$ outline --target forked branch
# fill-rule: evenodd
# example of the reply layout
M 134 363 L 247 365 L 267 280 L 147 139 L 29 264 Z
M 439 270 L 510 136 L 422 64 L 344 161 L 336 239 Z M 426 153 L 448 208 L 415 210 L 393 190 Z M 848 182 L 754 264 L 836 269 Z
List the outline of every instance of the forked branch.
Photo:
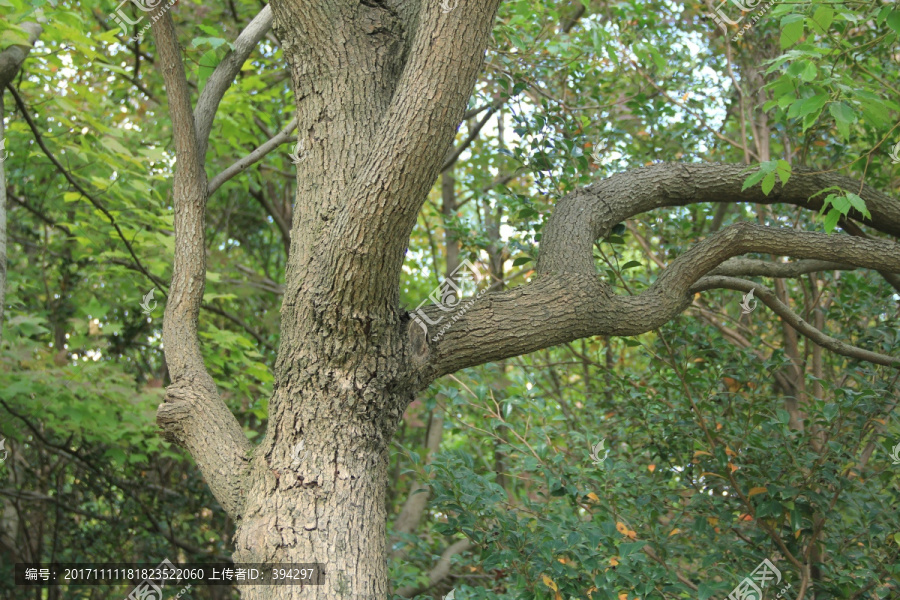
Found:
M 758 187 L 740 191 L 746 172 L 742 165 L 656 165 L 617 175 L 562 198 L 546 227 L 535 281 L 510 291 L 485 295 L 456 320 L 440 342 L 423 347 L 425 355 L 420 357 L 419 383 L 423 385 L 439 375 L 593 335 L 635 335 L 658 328 L 684 310 L 695 292 L 692 286 L 729 259 L 752 251 L 809 260 L 792 268 L 796 271 L 812 268 L 869 268 L 890 273 L 900 272 L 900 246 L 888 240 L 806 232 L 741 223 L 715 233 L 670 263 L 649 289 L 636 296 L 619 296 L 597 276 L 592 251 L 594 241 L 631 216 L 659 207 L 685 205 L 697 202 L 782 202 L 813 209 L 821 208 L 821 197 L 810 202 L 809 197 L 825 187 L 836 185 L 849 189 L 859 189 L 859 183 L 843 177 L 795 173 L 787 185 L 766 197 Z M 900 205 L 884 194 L 864 186 L 862 194 L 873 217 L 864 222 L 884 232 L 900 235 Z M 881 364 L 896 364 L 895 359 L 833 343 L 820 333 L 814 337 L 850 356 L 866 356 Z M 455 315 L 430 306 L 424 310 L 430 321 L 450 322 Z M 758 263 L 740 263 L 741 267 L 764 270 Z M 411 340 L 415 337 L 416 322 L 410 322 Z M 775 275 L 787 269 L 765 267 Z M 729 273 L 736 263 L 729 263 L 721 269 Z M 815 334 L 807 328 L 799 328 L 800 333 Z M 863 215 L 851 213 L 851 217 L 863 220 Z

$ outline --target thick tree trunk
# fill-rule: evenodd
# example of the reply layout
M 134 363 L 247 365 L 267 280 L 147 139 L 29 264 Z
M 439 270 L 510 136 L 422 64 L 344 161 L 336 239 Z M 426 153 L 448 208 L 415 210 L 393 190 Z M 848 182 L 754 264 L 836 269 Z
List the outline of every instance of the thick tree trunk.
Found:
M 383 599 L 388 597 L 386 565 L 385 506 L 389 442 L 410 395 L 376 390 L 381 385 L 374 379 L 367 387 L 358 387 L 359 379 L 349 379 L 335 369 L 317 374 L 336 383 L 324 392 L 292 385 L 281 389 L 274 400 L 280 408 L 277 422 L 270 420 L 270 430 L 281 432 L 267 438 L 253 462 L 244 517 L 236 535 L 236 562 L 294 563 L 321 563 L 325 573 L 325 585 L 304 588 L 302 598 Z M 298 587 L 260 586 L 242 588 L 242 597 L 249 600 L 298 598 Z M 292 451 L 301 440 L 304 447 L 297 458 Z M 394 407 L 381 413 L 381 407 Z

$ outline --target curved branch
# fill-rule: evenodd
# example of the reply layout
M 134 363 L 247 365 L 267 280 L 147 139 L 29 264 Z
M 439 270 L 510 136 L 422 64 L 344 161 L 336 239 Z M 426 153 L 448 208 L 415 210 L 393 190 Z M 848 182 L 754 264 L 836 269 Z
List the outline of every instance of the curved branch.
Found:
M 824 333 L 806 322 L 788 306 L 779 300 L 775 292 L 764 286 L 750 281 L 730 277 L 718 276 L 708 276 L 701 279 L 690 288 L 692 292 L 698 293 L 712 289 L 729 289 L 747 293 L 753 289 L 756 298 L 770 308 L 792 327 L 817 344 L 837 354 L 886 366 L 900 367 L 900 357 L 894 357 L 866 350 L 845 343 Z
M 847 189 L 859 189 L 860 183 L 850 178 L 833 174 L 817 174 L 807 169 L 797 168 L 786 186 L 778 186 L 766 196 L 759 185 L 740 191 L 748 172 L 746 165 L 714 164 L 682 164 L 662 163 L 617 174 L 568 195 L 560 200 L 544 231 L 538 270 L 542 274 L 571 271 L 590 273 L 594 271 L 591 249 L 595 240 L 606 236 L 613 226 L 635 215 L 658 208 L 687 205 L 704 202 L 746 202 L 764 204 L 786 203 L 818 211 L 823 203 L 823 195 L 810 200 L 812 195 L 829 186 L 837 186 Z M 870 221 L 854 210 L 849 216 L 887 234 L 900 237 L 900 204 L 889 196 L 868 186 L 863 186 L 861 194 L 872 216 Z
M 172 15 L 163 8 L 156 15 L 152 27 L 159 55 L 157 63 L 163 73 L 173 129 L 177 160 L 172 191 L 174 207 L 175 251 L 172 279 L 163 324 L 163 338 L 167 365 L 173 383 L 166 390 L 165 402 L 158 407 L 157 422 L 163 430 L 164 437 L 185 447 L 196 461 L 211 490 L 227 513 L 234 518 L 240 518 L 244 496 L 245 475 L 251 446 L 240 425 L 219 396 L 214 382 L 204 366 L 198 335 L 198 319 L 206 280 L 205 212 L 208 186 L 190 104 L 189 90 Z
M 266 5 L 239 35 L 233 45 L 233 49 L 222 60 L 210 76 L 200 95 L 193 116 L 196 127 L 196 137 L 200 161 L 204 162 L 213 121 L 220 102 L 252 51 L 272 26 L 273 17 L 270 6 Z
M 831 235 L 768 227 L 747 223 L 739 223 L 720 231 L 693 247 L 673 261 L 647 290 L 637 296 L 617 296 L 609 285 L 600 280 L 591 263 L 588 272 L 580 272 L 570 265 L 580 266 L 585 262 L 582 256 L 572 255 L 560 271 L 543 275 L 530 284 L 506 292 L 490 294 L 473 302 L 462 301 L 454 314 L 443 313 L 439 307 L 427 307 L 423 311 L 429 323 L 453 323 L 439 343 L 422 346 L 418 357 L 420 382 L 426 383 L 441 375 L 464 368 L 534 351 L 584 337 L 599 335 L 635 335 L 656 329 L 683 311 L 690 303 L 694 292 L 691 287 L 702 277 L 729 258 L 750 252 L 821 259 L 890 272 L 900 272 L 900 245 L 885 240 L 856 238 L 845 235 Z M 417 322 L 410 322 L 410 338 L 422 334 Z

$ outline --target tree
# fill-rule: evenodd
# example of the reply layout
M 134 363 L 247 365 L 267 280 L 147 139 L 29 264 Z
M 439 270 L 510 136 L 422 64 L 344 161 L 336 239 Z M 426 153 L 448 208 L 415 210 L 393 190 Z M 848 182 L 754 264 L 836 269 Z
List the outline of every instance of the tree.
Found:
M 217 501 L 236 523 L 235 561 L 297 563 L 328 557 L 327 582 L 314 590 L 315 597 L 385 598 L 389 592 L 385 523 L 390 443 L 406 409 L 420 392 L 444 375 L 596 336 L 634 336 L 660 328 L 687 310 L 697 295 L 719 288 L 753 294 L 795 331 L 838 355 L 896 368 L 900 358 L 846 343 L 811 325 L 787 304 L 784 292 L 746 279 L 751 276 L 784 276 L 861 267 L 879 271 L 896 288 L 900 247 L 886 236 L 900 236 L 900 206 L 892 196 L 854 178 L 771 158 L 766 134 L 755 133 L 757 170 L 748 180 L 746 164 L 658 163 L 618 173 L 559 195 L 531 253 L 538 258 L 530 281 L 504 290 L 500 284 L 466 308 L 426 307 L 417 319 L 401 305 L 401 281 L 406 251 L 429 190 L 463 150 L 451 148 L 484 64 L 500 2 L 461 2 L 450 10 L 439 4 L 320 2 L 276 2 L 260 11 L 206 78 L 195 103 L 171 9 L 163 5 L 151 12 L 157 67 L 164 79 L 176 159 L 171 189 L 176 244 L 162 333 L 170 385 L 156 417 L 166 439 L 185 448 L 196 462 Z M 291 210 L 271 211 L 290 246 L 285 272 L 280 336 L 265 437 L 254 447 L 206 367 L 198 324 L 207 278 L 207 201 L 216 188 L 289 140 L 297 127 L 297 185 Z M 809 211 L 830 211 L 831 225 L 866 235 L 837 235 L 741 221 L 712 232 L 670 260 L 642 292 L 624 296 L 598 274 L 594 248 L 637 215 L 672 207 L 691 207 L 702 203 L 794 206 Z M 218 106 L 250 55 L 271 28 L 282 48 L 294 91 L 296 118 L 251 153 L 208 180 L 207 153 Z M 820 115 L 826 103 L 815 96 L 794 99 L 800 119 Z M 527 158 L 537 172 L 550 170 L 558 157 L 544 147 Z M 245 598 L 293 598 L 287 588 L 243 588 Z M 791 263 L 739 258 L 751 253 L 802 259 Z M 832 112 L 838 129 L 851 121 L 840 107 Z M 439 338 L 424 323 L 453 323 Z M 790 410 L 794 424 L 803 421 L 801 404 Z M 748 162 L 752 151 L 745 137 L 741 146 Z
M 333 597 L 345 585 L 359 597 L 380 598 L 387 594 L 384 502 L 389 441 L 414 394 L 441 375 L 594 335 L 634 335 L 655 329 L 687 308 L 694 294 L 716 287 L 750 291 L 807 335 L 821 336 L 788 312 L 771 291 L 711 272 L 728 259 L 753 251 L 900 272 L 900 249 L 891 241 L 838 237 L 739 223 L 704 240 L 672 262 L 650 289 L 634 297 L 619 297 L 595 275 L 592 244 L 628 218 L 655 208 L 699 202 L 780 202 L 806 207 L 809 196 L 834 185 L 850 190 L 857 183 L 844 178 L 798 173 L 772 197 L 755 188 L 742 191 L 742 167 L 725 165 L 661 165 L 625 173 L 560 199 L 545 229 L 535 281 L 509 291 L 491 294 L 475 305 L 433 346 L 400 306 L 399 281 L 406 247 L 421 204 L 436 178 L 463 115 L 486 50 L 498 2 L 471 2 L 444 13 L 439 5 L 421 5 L 417 11 L 386 5 L 351 7 L 337 2 L 274 4 L 275 33 L 285 46 L 297 100 L 298 139 L 307 149 L 300 163 L 282 316 L 282 332 L 266 436 L 258 448 L 252 449 L 203 366 L 196 326 L 205 277 L 204 212 L 208 190 L 203 158 L 218 89 L 224 91 L 252 45 L 238 38 L 235 53 L 217 69 L 224 84 L 207 83 L 210 101 L 201 97 L 194 112 L 171 15 L 164 10 L 153 26 L 167 89 L 178 158 L 174 184 L 176 255 L 164 327 L 166 358 L 173 381 L 157 418 L 169 437 L 190 450 L 219 502 L 239 522 L 235 558 L 244 562 L 302 562 L 326 554 L 335 567 L 318 593 Z M 889 197 L 866 188 L 867 220 L 856 208 L 849 216 L 892 235 L 900 235 L 900 211 Z M 819 337 L 829 349 L 888 365 L 900 365 L 900 361 Z M 302 441 L 306 454 L 301 469 L 291 470 L 292 449 Z M 265 10 L 241 37 L 262 36 Z M 435 321 L 441 308 L 425 310 Z

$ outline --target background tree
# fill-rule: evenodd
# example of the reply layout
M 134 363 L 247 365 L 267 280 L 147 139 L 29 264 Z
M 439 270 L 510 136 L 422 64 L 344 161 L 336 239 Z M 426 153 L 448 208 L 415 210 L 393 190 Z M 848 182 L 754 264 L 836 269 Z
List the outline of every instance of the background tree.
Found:
M 887 457 L 896 434 L 897 316 L 887 307 L 900 271 L 898 183 L 887 152 L 896 133 L 895 51 L 900 15 L 891 5 L 790 4 L 774 6 L 734 43 L 716 31 L 703 6 L 508 3 L 463 3 L 457 6 L 283 2 L 259 10 L 250 3 L 130 12 L 135 33 L 155 18 L 152 40 L 128 40 L 107 16 L 114 6 L 42 7 L 45 31 L 9 92 L 8 195 L 12 202 L 8 340 L 4 345 L 3 434 L 10 436 L 1 549 L 13 561 L 215 557 L 232 551 L 236 561 L 327 562 L 327 585 L 303 593 L 331 597 L 441 596 L 452 586 L 473 598 L 688 597 L 726 594 L 766 556 L 777 563 L 800 597 L 889 597 L 898 586 L 896 476 Z M 425 316 L 453 325 L 437 340 L 408 315 L 463 259 L 490 274 L 490 289 L 462 314 L 427 306 Z M 35 6 L 15 1 L 4 39 L 21 45 Z M 187 449 L 218 505 L 184 457 L 152 434 L 149 412 L 166 388 L 157 418 L 167 440 Z M 752 290 L 774 316 L 739 316 L 739 296 Z M 162 331 L 157 308 L 141 315 L 139 302 L 152 284 L 166 297 Z M 604 470 L 593 467 L 586 453 L 602 437 L 611 451 Z M 243 597 L 291 597 L 289 589 L 243 589 Z

